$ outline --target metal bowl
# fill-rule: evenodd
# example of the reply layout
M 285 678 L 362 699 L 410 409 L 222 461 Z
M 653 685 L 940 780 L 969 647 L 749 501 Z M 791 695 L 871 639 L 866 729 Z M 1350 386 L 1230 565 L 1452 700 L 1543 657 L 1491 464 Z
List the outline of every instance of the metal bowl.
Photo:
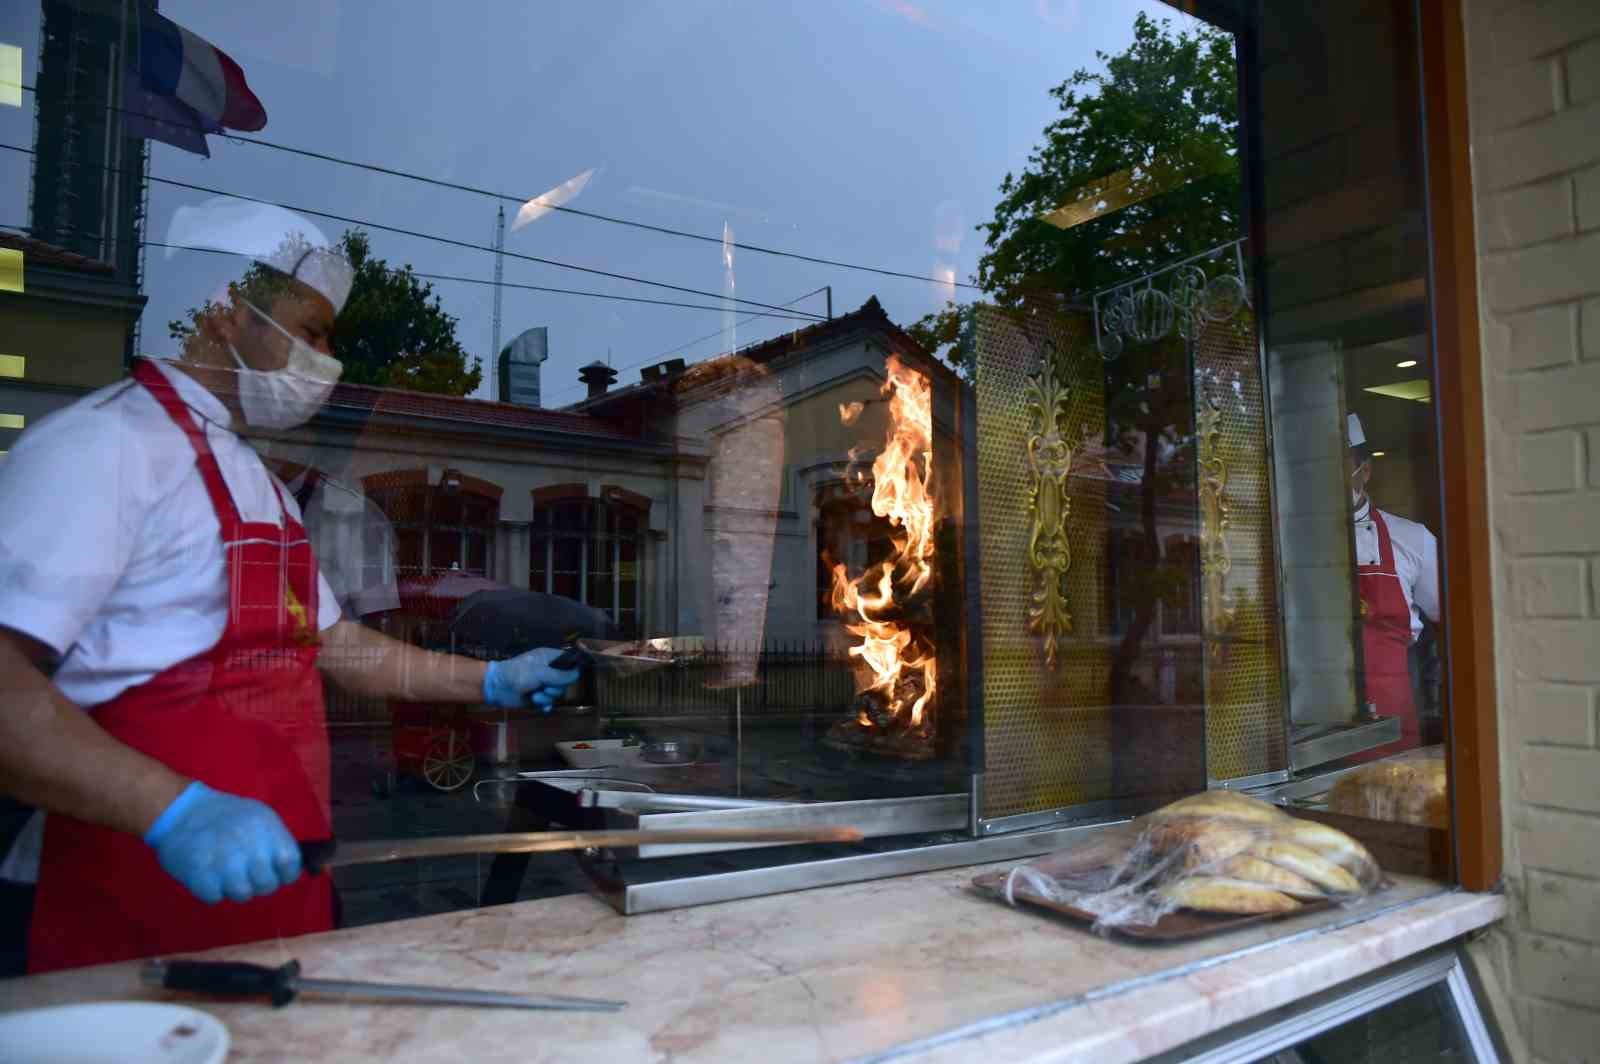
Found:
M 698 756 L 698 750 L 692 744 L 676 740 L 664 740 L 645 744 L 640 757 L 645 761 L 657 764 L 681 764 L 693 762 Z

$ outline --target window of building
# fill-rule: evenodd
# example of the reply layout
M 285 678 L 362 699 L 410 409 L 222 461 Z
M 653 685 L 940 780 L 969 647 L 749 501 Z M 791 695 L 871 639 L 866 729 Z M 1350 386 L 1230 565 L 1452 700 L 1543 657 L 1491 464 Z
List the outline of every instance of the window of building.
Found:
M 893 529 L 889 522 L 873 513 L 869 505 L 870 488 L 853 490 L 840 483 L 821 488 L 817 498 L 816 616 L 819 620 L 836 618 L 838 613 L 832 607 L 833 566 L 843 563 L 850 577 L 858 577 L 889 556 L 893 548 Z
M 430 485 L 425 482 L 369 487 L 370 496 L 393 525 L 396 567 L 400 577 L 429 575 L 454 571 L 489 577 L 495 525 L 499 515 L 499 501 L 487 487 L 447 477 L 442 485 Z
M 558 595 L 599 608 L 608 614 L 625 636 L 634 637 L 639 632 L 642 541 L 647 521 L 647 510 L 632 500 L 617 498 L 591 498 L 579 495 L 542 493 L 536 496 L 530 551 L 530 586 L 533 590 Z

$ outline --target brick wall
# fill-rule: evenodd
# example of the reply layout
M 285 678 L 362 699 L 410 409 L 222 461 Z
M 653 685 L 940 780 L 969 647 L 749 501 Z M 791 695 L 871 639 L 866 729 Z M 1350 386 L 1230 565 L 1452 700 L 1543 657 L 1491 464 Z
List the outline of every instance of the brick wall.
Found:
M 1600 750 L 1597 746 L 1597 694 L 1600 690 L 1600 0 L 1465 0 L 1489 441 L 1507 879 L 1513 915 L 1487 946 L 1510 1016 L 1531 1060 L 1600 1062 Z

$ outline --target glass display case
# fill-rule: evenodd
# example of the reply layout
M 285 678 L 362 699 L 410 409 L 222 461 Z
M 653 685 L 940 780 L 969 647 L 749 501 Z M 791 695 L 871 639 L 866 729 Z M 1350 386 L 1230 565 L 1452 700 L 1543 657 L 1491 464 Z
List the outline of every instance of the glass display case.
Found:
M 18 52 L 21 106 L 0 106 L 0 497 L 0 576 L 32 589 L 2 623 L 42 682 L 96 714 L 208 652 L 243 585 L 218 577 L 215 530 L 272 523 L 322 574 L 259 605 L 284 634 L 248 666 L 321 668 L 302 716 L 230 705 L 253 751 L 281 745 L 316 797 L 307 821 L 337 839 L 415 842 L 558 829 L 644 832 L 630 842 L 554 856 L 419 848 L 416 861 L 335 871 L 347 926 L 592 889 L 626 914 L 1042 854 L 1196 791 L 1245 790 L 1361 837 L 1392 873 L 1452 882 L 1439 470 L 1415 5 L 1181 4 L 715 6 L 323 5 L 270 16 L 187 2 L 45 0 L 0 15 L 0 48 Z M 26 886 L 50 865 L 48 814 L 17 807 L 4 876 Z M 855 829 L 859 843 L 651 842 L 651 831 Z M 1309 1061 L 1386 1038 L 1378 1013 L 1287 1052 Z M 212 772 L 206 736 L 181 736 L 188 777 Z M 492 679 L 536 669 L 508 705 Z M 1439 1029 L 1438 1051 L 1472 1059 L 1459 1031 Z

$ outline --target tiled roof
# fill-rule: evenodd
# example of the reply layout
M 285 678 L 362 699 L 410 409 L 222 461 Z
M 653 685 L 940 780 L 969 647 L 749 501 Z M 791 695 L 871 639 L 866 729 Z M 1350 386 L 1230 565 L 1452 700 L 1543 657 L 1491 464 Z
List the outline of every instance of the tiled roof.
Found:
M 378 413 L 439 419 L 481 425 L 620 439 L 631 439 L 606 421 L 582 413 L 526 407 L 513 404 L 348 383 L 337 384 L 327 402 L 328 407 L 362 410 Z
M 752 363 L 763 364 L 864 327 L 878 329 L 900 342 L 895 346 L 921 353 L 921 346 L 889 318 L 879 301 L 873 295 L 857 310 L 744 348 L 693 364 L 653 381 L 643 382 L 611 390 L 601 396 L 574 404 L 566 409 L 574 411 L 593 411 L 606 407 L 615 401 L 634 398 L 652 391 L 680 392 L 737 372 Z
M 23 251 L 25 265 L 41 265 L 74 269 L 110 275 L 115 273 L 115 267 L 111 264 L 64 249 L 48 243 L 18 234 L 0 232 L 0 247 Z

